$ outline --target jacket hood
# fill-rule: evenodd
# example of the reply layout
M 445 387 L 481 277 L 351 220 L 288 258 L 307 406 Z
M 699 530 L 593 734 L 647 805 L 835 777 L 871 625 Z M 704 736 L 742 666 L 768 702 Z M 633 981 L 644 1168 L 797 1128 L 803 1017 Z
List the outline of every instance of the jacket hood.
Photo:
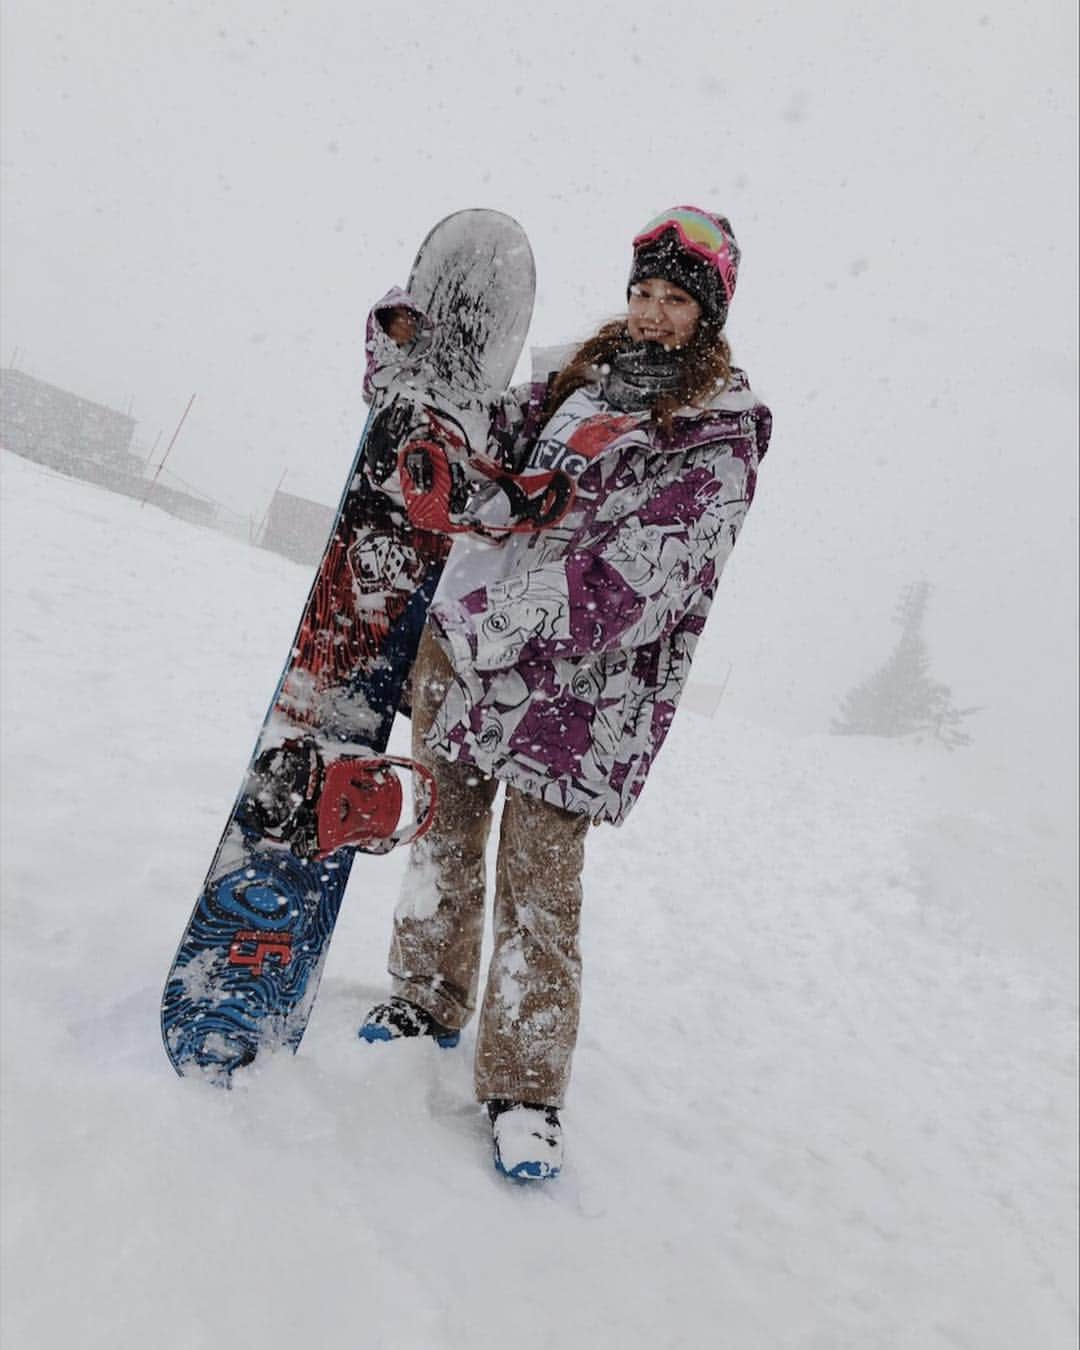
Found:
M 428 317 L 407 291 L 398 287 L 392 287 L 383 297 L 372 306 L 371 313 L 378 318 L 384 311 L 400 308 L 406 309 L 415 314 L 423 321 Z M 381 317 L 379 321 L 381 326 Z

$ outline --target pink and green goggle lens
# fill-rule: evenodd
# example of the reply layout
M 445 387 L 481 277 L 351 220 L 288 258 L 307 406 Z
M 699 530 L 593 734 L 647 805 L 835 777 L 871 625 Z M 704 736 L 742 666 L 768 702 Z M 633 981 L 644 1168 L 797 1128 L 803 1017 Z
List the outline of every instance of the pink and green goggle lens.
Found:
M 705 213 L 691 207 L 679 207 L 654 218 L 633 239 L 634 250 L 657 239 L 668 230 L 674 230 L 685 248 L 710 262 L 719 272 L 729 303 L 733 295 L 735 283 L 735 271 L 728 239 L 720 225 Z

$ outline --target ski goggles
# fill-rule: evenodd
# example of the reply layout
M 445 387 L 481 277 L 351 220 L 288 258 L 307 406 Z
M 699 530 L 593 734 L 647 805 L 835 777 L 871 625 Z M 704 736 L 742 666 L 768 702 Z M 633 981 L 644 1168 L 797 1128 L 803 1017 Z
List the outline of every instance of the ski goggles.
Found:
M 686 250 L 708 261 L 719 273 L 729 303 L 732 298 L 735 286 L 736 265 L 732 255 L 730 238 L 718 220 L 695 208 L 686 206 L 674 208 L 656 217 L 645 225 L 632 241 L 633 250 L 656 240 L 668 230 L 674 230 Z

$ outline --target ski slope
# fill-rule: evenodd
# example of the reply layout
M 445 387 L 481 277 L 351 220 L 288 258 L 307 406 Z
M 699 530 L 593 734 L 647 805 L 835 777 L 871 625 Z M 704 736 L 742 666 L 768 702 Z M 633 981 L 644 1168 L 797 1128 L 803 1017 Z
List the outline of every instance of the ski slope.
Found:
M 1075 1178 L 1073 927 L 1067 839 L 976 769 L 977 753 L 789 732 L 721 705 L 713 717 L 682 713 L 640 805 L 624 828 L 592 833 L 586 870 L 585 1003 L 561 1179 L 536 1191 L 508 1184 L 491 1168 L 486 1123 L 470 1095 L 471 1031 L 458 1050 L 360 1044 L 355 1027 L 384 986 L 383 960 L 403 857 L 361 859 L 355 870 L 310 1028 L 299 1054 L 260 1064 L 226 1094 L 173 1076 L 158 1039 L 160 984 L 236 788 L 310 578 L 305 569 L 5 454 L 2 463 L 3 773 L 4 1343 L 14 1350 L 212 1350 L 251 1347 L 657 1350 L 711 1346 L 745 1350 L 1061 1350 L 1072 1342 Z

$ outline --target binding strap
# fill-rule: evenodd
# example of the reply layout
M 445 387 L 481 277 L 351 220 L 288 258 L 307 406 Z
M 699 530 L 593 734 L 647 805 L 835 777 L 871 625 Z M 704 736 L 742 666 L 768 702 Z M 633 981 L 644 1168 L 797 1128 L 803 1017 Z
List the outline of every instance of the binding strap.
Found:
M 419 439 L 408 442 L 399 453 L 399 477 L 409 520 L 418 528 L 451 534 L 470 533 L 497 541 L 512 533 L 530 532 L 556 524 L 568 511 L 574 499 L 574 484 L 568 475 L 558 470 L 516 475 L 507 473 L 475 457 L 470 463 L 493 485 L 506 494 L 514 523 L 496 527 L 467 517 L 476 488 L 459 461 L 451 461 L 445 449 L 433 440 Z
M 355 756 L 325 761 L 316 741 L 310 737 L 289 740 L 260 754 L 252 768 L 240 808 L 241 825 L 265 839 L 285 845 L 301 858 L 320 859 L 345 846 L 378 855 L 420 838 L 433 824 L 436 801 L 435 781 L 429 769 L 406 758 L 386 755 Z M 412 771 L 415 815 L 411 823 L 400 824 L 405 795 L 396 768 Z
M 426 767 L 408 759 L 394 756 L 334 760 L 327 766 L 317 809 L 318 859 L 348 845 L 367 853 L 381 854 L 420 838 L 433 824 L 437 793 L 434 777 Z M 403 802 L 403 789 L 394 766 L 409 770 L 413 773 L 416 814 L 414 821 L 399 827 Z

